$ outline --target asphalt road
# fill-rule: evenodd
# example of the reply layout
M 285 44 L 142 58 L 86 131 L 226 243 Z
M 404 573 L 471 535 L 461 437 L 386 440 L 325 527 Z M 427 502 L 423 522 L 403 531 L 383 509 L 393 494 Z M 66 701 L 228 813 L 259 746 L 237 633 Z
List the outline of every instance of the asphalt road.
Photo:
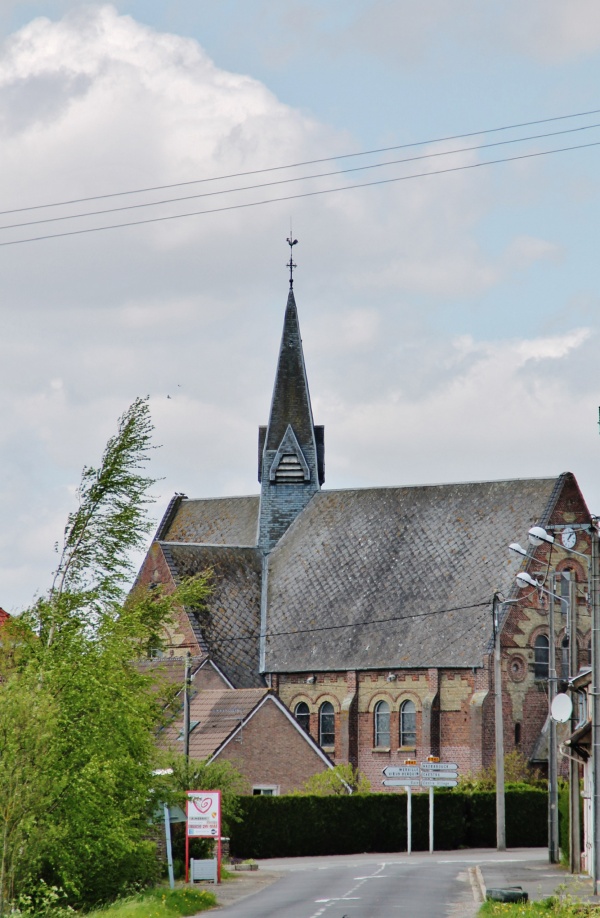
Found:
M 473 918 L 479 906 L 474 891 L 474 861 L 470 857 L 417 854 L 409 857 L 405 855 L 353 856 L 345 858 L 323 858 L 268 862 L 269 869 L 281 872 L 281 878 L 264 890 L 218 912 L 224 918 L 343 918 L 402 918 L 410 915 L 416 918 Z

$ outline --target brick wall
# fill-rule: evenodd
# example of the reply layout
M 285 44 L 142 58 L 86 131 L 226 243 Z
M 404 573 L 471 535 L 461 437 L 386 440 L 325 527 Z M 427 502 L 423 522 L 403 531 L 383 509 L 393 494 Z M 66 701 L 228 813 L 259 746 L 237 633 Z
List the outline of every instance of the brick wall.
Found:
M 161 584 L 164 591 L 169 594 L 176 588 L 171 571 L 166 561 L 160 545 L 153 541 L 140 570 L 133 589 L 134 594 L 137 589 L 146 589 L 153 584 Z M 200 649 L 186 613 L 182 610 L 175 613 L 171 622 L 164 628 L 165 656 L 179 656 L 189 649 L 193 656 L 200 654 Z
M 319 755 L 309 744 L 273 701 L 267 700 L 250 720 L 220 754 L 218 759 L 228 759 L 247 778 L 249 794 L 253 785 L 279 785 L 281 795 L 297 789 L 311 776 L 324 771 L 327 767 Z

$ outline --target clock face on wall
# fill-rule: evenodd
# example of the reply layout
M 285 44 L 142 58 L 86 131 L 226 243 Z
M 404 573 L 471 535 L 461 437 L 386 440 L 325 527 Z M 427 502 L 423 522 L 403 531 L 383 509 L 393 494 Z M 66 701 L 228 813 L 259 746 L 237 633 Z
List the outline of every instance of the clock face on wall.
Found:
M 568 549 L 574 548 L 577 539 L 576 532 L 570 527 L 566 527 L 563 531 L 561 536 L 561 540 L 564 547 Z

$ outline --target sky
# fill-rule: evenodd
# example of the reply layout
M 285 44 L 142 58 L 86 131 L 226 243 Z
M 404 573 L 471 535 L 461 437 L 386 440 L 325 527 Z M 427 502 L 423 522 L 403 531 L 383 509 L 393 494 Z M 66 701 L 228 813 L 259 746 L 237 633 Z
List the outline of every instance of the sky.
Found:
M 47 589 L 83 465 L 96 465 L 120 415 L 137 396 L 149 396 L 157 448 L 152 457 L 157 521 L 174 491 L 198 497 L 256 493 L 257 427 L 267 422 L 288 286 L 286 236 L 294 235 L 295 288 L 315 422 L 326 426 L 326 489 L 547 476 L 574 471 L 592 513 L 600 513 L 598 344 L 600 329 L 597 216 L 600 210 L 599 146 L 600 140 L 600 8 L 595 0 L 489 0 L 429 0 L 195 0 L 116 0 L 111 4 L 84 4 L 67 0 L 3 0 L 0 12 L 0 358 L 0 606 L 15 613 Z

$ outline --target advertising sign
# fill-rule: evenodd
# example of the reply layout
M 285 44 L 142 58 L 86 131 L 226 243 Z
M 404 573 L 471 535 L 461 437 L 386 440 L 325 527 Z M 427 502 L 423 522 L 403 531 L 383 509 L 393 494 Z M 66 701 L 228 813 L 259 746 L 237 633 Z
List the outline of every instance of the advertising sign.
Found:
M 220 791 L 187 791 L 187 833 L 189 837 L 209 837 L 216 838 L 220 837 L 221 805 Z

